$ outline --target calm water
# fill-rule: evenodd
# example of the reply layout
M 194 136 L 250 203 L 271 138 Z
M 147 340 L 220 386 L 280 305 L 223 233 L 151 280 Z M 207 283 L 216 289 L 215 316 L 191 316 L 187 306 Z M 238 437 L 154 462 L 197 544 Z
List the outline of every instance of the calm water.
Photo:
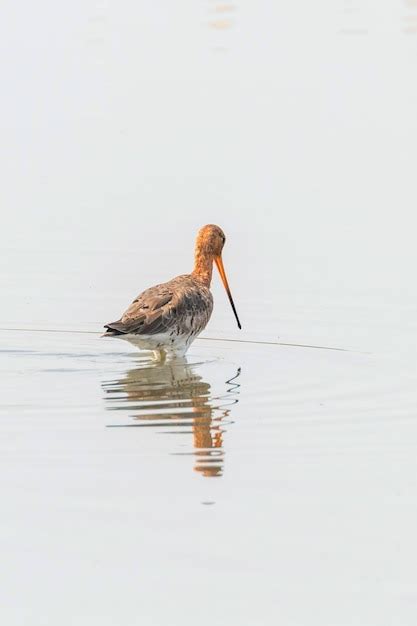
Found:
M 412 624 L 417 580 L 415 529 L 417 521 L 416 479 L 417 437 L 415 347 L 403 346 L 396 351 L 344 351 L 292 346 L 197 340 L 186 361 L 157 365 L 123 341 L 103 339 L 93 332 L 4 331 L 0 331 L 2 388 L 0 473 L 2 489 L 2 613 L 7 624 L 115 624 L 194 624 L 275 624 L 279 618 L 286 624 Z M 415 332 L 414 312 L 408 320 Z M 372 339 L 372 318 L 367 321 Z
M 259 2 L 123 2 L 26 3 L 23 16 L 20 3 L 4 0 L 0 25 L 2 96 L 0 100 L 1 159 L 0 306 L 0 623 L 9 626 L 364 626 L 414 626 L 417 622 L 417 290 L 416 282 L 417 10 L 416 1 L 283 3 Z M 216 275 L 213 284 L 215 311 L 204 336 L 193 344 L 186 361 L 157 366 L 124 341 L 99 338 L 103 324 L 115 319 L 142 289 L 190 270 L 195 232 L 207 222 L 221 225 L 227 236 L 224 260 L 243 329 L 240 333 Z

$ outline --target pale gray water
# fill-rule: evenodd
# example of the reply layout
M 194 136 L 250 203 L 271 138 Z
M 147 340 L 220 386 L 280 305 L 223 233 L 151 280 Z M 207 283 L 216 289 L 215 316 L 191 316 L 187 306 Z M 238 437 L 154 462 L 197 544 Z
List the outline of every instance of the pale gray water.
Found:
M 47 0 L 24 7 L 8 1 L 0 25 L 4 92 L 0 104 L 2 174 L 0 350 L 2 390 L 0 400 L 0 619 L 6 626 L 157 626 L 198 624 L 202 626 L 414 626 L 417 619 L 417 321 L 415 183 L 417 132 L 415 3 L 266 3 L 149 3 L 72 2 L 67 6 Z M 103 323 L 114 320 L 142 289 L 190 269 L 195 231 L 206 222 L 220 223 L 228 236 L 224 259 L 243 329 L 240 333 L 216 275 L 213 284 L 216 311 L 203 337 L 194 343 L 186 361 L 157 367 L 126 342 L 99 338 Z
M 197 340 L 187 362 L 156 366 L 120 340 L 104 340 L 95 334 L 1 331 L 2 400 L 0 473 L 2 486 L 2 613 L 7 624 L 94 624 L 135 623 L 274 624 L 278 618 L 289 624 L 413 624 L 417 506 L 416 494 L 417 436 L 415 353 L 398 355 Z M 415 331 L 415 315 L 408 329 Z

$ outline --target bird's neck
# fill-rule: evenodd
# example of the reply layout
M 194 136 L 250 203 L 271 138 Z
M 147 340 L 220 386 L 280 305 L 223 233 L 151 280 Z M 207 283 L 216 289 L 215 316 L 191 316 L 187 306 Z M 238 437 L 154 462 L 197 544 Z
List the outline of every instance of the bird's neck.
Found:
M 196 250 L 195 258 L 194 267 L 192 274 L 193 276 L 202 282 L 208 287 L 210 287 L 212 277 L 213 261 L 212 256 L 205 255 Z

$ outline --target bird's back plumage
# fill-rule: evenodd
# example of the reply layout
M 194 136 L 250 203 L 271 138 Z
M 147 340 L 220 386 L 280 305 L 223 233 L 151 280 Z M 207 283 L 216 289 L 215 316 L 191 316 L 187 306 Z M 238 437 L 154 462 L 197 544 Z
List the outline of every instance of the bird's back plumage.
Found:
M 154 349 L 164 348 L 170 351 L 170 346 L 174 352 L 179 350 L 178 346 L 184 344 L 185 350 L 191 342 L 206 326 L 210 318 L 213 307 L 213 300 L 210 290 L 196 277 L 186 274 L 150 288 L 138 295 L 119 320 L 106 325 L 106 335 L 133 335 L 137 338 L 140 345 Z

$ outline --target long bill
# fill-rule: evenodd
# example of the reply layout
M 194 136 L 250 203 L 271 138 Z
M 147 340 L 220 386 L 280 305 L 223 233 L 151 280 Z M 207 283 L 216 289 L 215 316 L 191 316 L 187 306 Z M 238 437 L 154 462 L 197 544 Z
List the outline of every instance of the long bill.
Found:
M 223 264 L 222 258 L 220 255 L 215 257 L 215 262 L 221 278 L 227 294 L 234 314 L 237 322 L 238 328 L 241 329 L 241 325 L 238 316 L 234 303 L 228 282 Z

